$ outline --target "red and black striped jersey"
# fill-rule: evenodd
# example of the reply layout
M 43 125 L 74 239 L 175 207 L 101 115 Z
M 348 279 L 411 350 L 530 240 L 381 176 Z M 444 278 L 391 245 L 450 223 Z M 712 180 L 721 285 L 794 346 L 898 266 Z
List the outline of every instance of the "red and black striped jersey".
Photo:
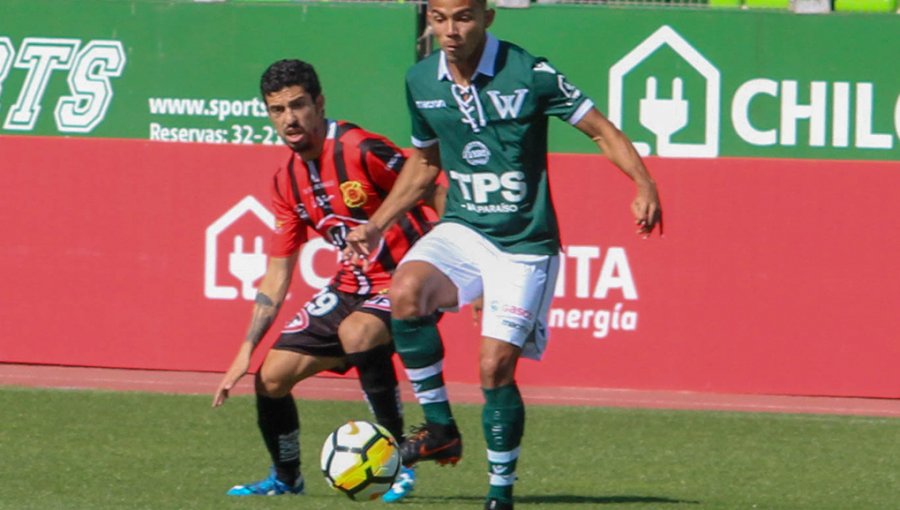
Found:
M 355 226 L 366 223 L 382 202 L 392 187 L 405 161 L 402 151 L 386 138 L 344 121 L 328 121 L 328 132 L 321 155 L 316 160 L 304 161 L 294 152 L 274 176 L 272 197 L 276 220 L 276 226 L 269 252 L 271 256 L 287 256 L 295 252 L 307 239 L 307 226 L 339 249 L 344 249 L 347 232 Z M 431 224 L 424 208 L 418 205 L 383 233 L 383 240 L 366 271 L 345 261 L 341 264 L 331 284 L 342 291 L 357 294 L 371 294 L 389 287 L 390 274 L 413 243 L 429 230 Z

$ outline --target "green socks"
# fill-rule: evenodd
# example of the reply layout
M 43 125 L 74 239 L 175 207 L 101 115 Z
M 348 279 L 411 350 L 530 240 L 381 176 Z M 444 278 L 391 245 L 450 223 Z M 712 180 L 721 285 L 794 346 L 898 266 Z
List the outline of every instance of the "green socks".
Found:
M 483 431 L 487 446 L 487 453 L 490 482 L 490 488 L 487 497 L 507 502 L 512 502 L 513 485 L 516 479 L 515 471 L 520 449 L 521 439 L 524 433 L 525 413 L 524 404 L 517 386 L 513 384 L 491 389 L 483 388 L 485 400 L 482 416 Z
M 447 396 L 443 375 L 444 348 L 433 316 L 404 320 L 392 319 L 392 333 L 396 350 L 403 362 L 417 399 L 422 406 L 427 422 L 448 425 L 454 422 Z M 487 453 L 490 482 L 490 487 L 487 497 L 511 503 L 516 468 L 525 421 L 525 407 L 517 386 L 511 383 L 505 386 L 483 390 L 485 401 L 482 416 L 483 431 L 487 446 Z
M 407 376 L 411 382 L 416 397 L 422 408 L 427 422 L 445 425 L 454 423 L 443 376 L 443 365 L 444 353 L 443 344 L 433 316 L 402 320 L 392 318 L 391 325 L 395 348 L 405 367 Z

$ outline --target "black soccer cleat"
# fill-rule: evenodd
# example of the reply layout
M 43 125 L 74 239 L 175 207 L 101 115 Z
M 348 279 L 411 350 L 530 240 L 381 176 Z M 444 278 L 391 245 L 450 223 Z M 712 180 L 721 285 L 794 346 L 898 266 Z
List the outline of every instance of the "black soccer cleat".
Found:
M 494 498 L 489 498 L 485 503 L 484 510 L 513 510 L 513 504 L 511 503 L 504 502 Z
M 461 436 L 455 424 L 445 425 L 425 422 L 427 423 L 413 429 L 400 446 L 401 461 L 404 466 L 410 467 L 422 460 L 433 460 L 442 465 L 450 464 L 454 465 L 461 459 L 462 451 L 462 441 Z

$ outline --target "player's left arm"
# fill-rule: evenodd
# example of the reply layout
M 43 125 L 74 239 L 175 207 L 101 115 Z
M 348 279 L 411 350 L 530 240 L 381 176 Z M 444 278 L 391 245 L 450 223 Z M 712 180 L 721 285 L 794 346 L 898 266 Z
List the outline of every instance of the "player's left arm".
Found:
M 631 209 L 638 227 L 637 234 L 649 237 L 658 223 L 662 235 L 662 211 L 656 184 L 630 140 L 598 110 L 592 107 L 574 126 L 593 140 L 605 156 L 634 182 L 636 187 L 636 195 L 631 205 Z

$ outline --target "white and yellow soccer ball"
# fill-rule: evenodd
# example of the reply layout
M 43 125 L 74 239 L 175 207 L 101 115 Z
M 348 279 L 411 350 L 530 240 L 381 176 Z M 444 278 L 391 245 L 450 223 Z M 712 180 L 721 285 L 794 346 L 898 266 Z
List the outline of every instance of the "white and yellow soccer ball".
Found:
M 401 463 L 397 440 L 385 429 L 377 424 L 365 421 L 351 421 L 339 427 L 327 437 L 321 452 L 321 468 L 329 484 L 336 490 L 357 501 L 367 501 L 376 499 L 389 490 L 400 469 Z

